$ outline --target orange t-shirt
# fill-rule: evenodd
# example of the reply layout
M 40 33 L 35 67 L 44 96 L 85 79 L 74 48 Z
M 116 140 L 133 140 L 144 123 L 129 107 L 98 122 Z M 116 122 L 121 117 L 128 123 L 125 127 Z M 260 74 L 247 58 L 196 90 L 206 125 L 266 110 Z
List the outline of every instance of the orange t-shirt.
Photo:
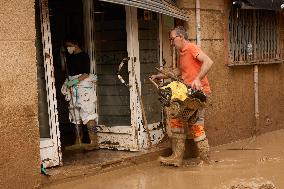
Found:
M 182 77 L 185 83 L 191 85 L 191 84 L 196 77 L 200 71 L 202 64 L 197 58 L 197 57 L 202 50 L 196 45 L 192 43 L 187 43 L 185 47 L 181 50 L 178 62 Z M 202 91 L 207 94 L 211 93 L 211 92 L 207 76 L 205 76 L 201 81 L 202 87 L 203 87 Z

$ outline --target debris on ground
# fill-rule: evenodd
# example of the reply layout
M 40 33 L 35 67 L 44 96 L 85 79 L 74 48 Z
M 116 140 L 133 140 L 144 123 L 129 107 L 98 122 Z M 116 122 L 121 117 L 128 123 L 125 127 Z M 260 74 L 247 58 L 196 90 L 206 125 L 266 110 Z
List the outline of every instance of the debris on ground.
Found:
M 41 169 L 40 167 L 41 173 L 42 174 L 46 176 L 50 176 L 47 172 L 45 167 L 42 163 L 41 165 Z
M 226 150 L 262 150 L 262 148 L 229 148 Z
M 223 189 L 277 189 L 275 185 L 270 181 L 266 180 L 263 178 L 254 178 L 252 179 L 243 179 L 235 180 L 230 184 L 222 188 Z
M 267 161 L 274 162 L 278 161 L 277 162 L 281 160 L 281 158 L 279 157 L 270 157 L 265 156 L 261 157 L 258 161 L 259 162 L 266 162 Z

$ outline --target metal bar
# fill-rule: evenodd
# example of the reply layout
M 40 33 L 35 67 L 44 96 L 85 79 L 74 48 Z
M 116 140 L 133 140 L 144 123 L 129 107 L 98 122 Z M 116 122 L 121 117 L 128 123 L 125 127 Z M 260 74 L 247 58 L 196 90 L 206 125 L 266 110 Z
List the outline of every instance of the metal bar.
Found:
M 237 44 L 238 46 L 237 41 L 237 23 L 236 23 L 238 18 L 237 17 L 237 12 L 235 9 L 233 16 L 232 21 L 234 28 L 233 40 L 234 42 L 234 61 L 238 61 L 237 56 L 238 56 L 237 53 Z
M 277 20 L 278 14 L 275 13 L 274 17 L 275 15 L 275 18 L 272 26 L 273 30 L 273 52 L 274 56 L 273 56 L 276 60 L 277 58 L 277 41 L 278 41 L 276 36 L 277 34 L 277 28 L 278 30 L 277 24 Z
M 277 47 L 277 51 L 276 49 L 277 54 L 277 58 L 282 59 L 282 50 L 280 40 L 281 42 L 280 33 L 280 20 L 278 19 L 276 19 L 277 29 L 276 33 L 277 45 L 276 43 Z
M 233 9 L 232 14 L 231 22 L 233 31 L 233 35 L 231 36 L 232 38 L 233 46 L 233 50 L 232 48 L 233 52 L 233 61 L 234 63 L 237 59 L 236 58 L 236 47 L 237 49 L 236 44 L 236 35 L 237 37 L 236 26 L 235 22 L 236 18 L 235 19 L 236 15 L 235 17 L 236 12 L 235 9 Z
M 268 32 L 268 24 L 267 19 L 267 15 L 266 12 L 264 17 L 265 21 L 265 31 L 264 29 L 265 33 L 265 59 L 267 62 L 268 58 L 268 53 L 269 49 L 268 40 L 269 35 Z
M 241 47 L 241 52 L 240 59 L 241 61 L 245 61 L 246 47 L 246 43 L 245 38 L 246 34 L 245 29 L 245 22 L 244 24 L 245 20 L 244 19 L 246 15 L 246 11 L 242 11 L 241 18 L 241 25 L 240 23 L 241 28 L 240 26 L 241 33 L 240 37 L 241 37 L 240 41 Z
M 252 57 L 249 57 L 247 51 L 248 53 L 248 45 L 251 40 L 251 28 L 250 24 L 251 20 L 249 12 L 246 10 L 245 9 L 245 13 L 243 17 L 244 22 L 245 22 L 243 26 L 245 30 L 243 34 L 242 38 L 246 39 L 245 40 L 242 45 L 244 49 L 244 52 L 246 56 L 245 62 L 246 61 Z
M 257 60 L 257 56 L 256 49 L 257 43 L 256 45 L 257 39 L 256 41 L 257 37 L 256 35 L 257 35 L 256 31 L 257 32 L 256 28 L 257 26 L 256 11 L 253 11 L 253 35 L 252 40 L 253 38 L 252 42 L 253 41 L 252 45 L 253 43 L 253 59 L 256 60 Z
M 256 26 L 257 38 L 256 43 L 257 53 L 256 51 L 257 55 L 257 60 L 259 60 L 259 58 L 261 55 L 260 49 L 261 51 L 260 43 L 261 45 L 260 40 L 260 16 L 259 11 L 256 11 Z
M 230 48 L 232 56 L 232 62 L 236 61 L 235 60 L 235 40 L 234 42 L 235 31 L 234 18 L 233 20 L 234 16 L 234 9 L 231 9 L 230 18 L 229 22 L 230 22 L 229 28 L 230 30 L 230 37 L 229 35 L 230 39 L 229 38 L 230 42 Z
M 264 41 L 265 40 L 264 36 L 265 38 L 264 33 L 265 35 L 264 26 L 264 16 L 265 15 L 261 14 L 261 23 L 260 23 L 262 27 L 260 31 L 261 31 L 261 60 L 265 59 L 264 58 L 264 54 L 265 44 Z
M 246 42 L 245 44 L 247 48 L 248 46 L 248 44 L 251 43 L 252 45 L 252 37 L 251 39 L 252 33 L 252 28 L 253 22 L 252 18 L 253 19 L 251 15 L 251 11 L 250 13 L 247 9 L 246 11 L 246 15 L 245 20 L 249 20 L 247 22 L 249 23 L 247 24 L 245 33 L 246 33 Z M 252 56 L 250 56 L 247 54 L 247 50 L 246 52 L 246 61 L 251 60 L 252 58 Z
M 277 14 L 275 13 L 274 12 L 273 17 L 276 19 L 273 19 L 273 21 L 271 25 L 272 31 L 273 29 L 272 34 L 272 42 L 273 40 L 272 48 L 273 52 L 272 53 L 272 58 L 275 59 L 276 59 L 276 53 L 275 49 L 276 51 L 276 47 L 275 45 L 277 41 L 275 37 L 277 29 L 276 22 Z
M 240 35 L 240 27 L 237 27 L 237 60 L 240 61 L 240 56 L 239 58 L 240 54 L 240 41 L 239 43 Z M 240 22 L 240 16 L 241 12 L 237 17 L 237 24 L 238 22 L 237 26 Z
M 271 21 L 268 21 L 268 19 L 267 20 L 267 31 L 268 37 L 267 41 L 268 45 L 268 56 L 267 57 L 269 61 L 271 58 L 271 32 L 272 34 L 271 29 Z M 268 16 L 266 17 L 269 18 L 271 17 L 269 16 L 273 16 L 269 13 L 267 13 Z

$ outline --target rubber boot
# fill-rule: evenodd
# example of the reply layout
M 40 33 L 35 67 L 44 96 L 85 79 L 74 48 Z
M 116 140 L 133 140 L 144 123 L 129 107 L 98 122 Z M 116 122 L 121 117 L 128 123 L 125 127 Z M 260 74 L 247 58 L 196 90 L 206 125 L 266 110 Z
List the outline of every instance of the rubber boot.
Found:
M 209 145 L 208 140 L 206 137 L 204 140 L 198 141 L 196 143 L 197 147 L 200 160 L 208 164 L 212 163 L 211 162 L 209 154 L 210 149 Z
M 162 164 L 168 165 L 172 165 L 178 167 L 182 165 L 183 158 L 185 150 L 185 141 L 186 137 L 185 134 L 177 133 L 173 133 L 172 139 L 172 148 L 173 152 L 171 156 L 167 157 L 160 157 L 159 159 Z
M 162 163 L 169 161 L 171 161 L 174 157 L 175 155 L 174 154 L 176 146 L 176 141 L 175 143 L 176 140 L 177 139 L 172 136 L 171 138 L 171 142 L 172 154 L 171 155 L 167 157 L 161 156 L 159 156 L 158 161 L 160 161 Z
M 90 144 L 86 144 L 85 146 L 85 150 L 90 151 L 94 150 L 99 149 L 97 136 L 96 127 L 96 122 L 93 120 L 92 120 L 87 123 L 88 132 L 90 140 Z

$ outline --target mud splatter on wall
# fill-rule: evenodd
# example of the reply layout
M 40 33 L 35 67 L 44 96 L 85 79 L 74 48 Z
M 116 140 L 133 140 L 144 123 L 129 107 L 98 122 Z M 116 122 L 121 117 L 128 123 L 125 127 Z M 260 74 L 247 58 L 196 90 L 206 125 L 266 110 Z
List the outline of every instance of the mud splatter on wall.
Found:
M 39 148 L 39 133 L 37 117 L 37 100 L 36 71 L 35 40 L 34 1 L 30 0 L 13 0 L 9 1 L 1 1 L 0 6 L 0 11 L 1 15 L 0 26 L 0 81 L 1 85 L 0 90 L 0 132 L 1 138 L 0 151 L 1 155 L 0 162 L 1 167 L 0 174 L 0 188 L 32 188 L 38 186 L 40 181 L 39 172 L 40 165 Z

